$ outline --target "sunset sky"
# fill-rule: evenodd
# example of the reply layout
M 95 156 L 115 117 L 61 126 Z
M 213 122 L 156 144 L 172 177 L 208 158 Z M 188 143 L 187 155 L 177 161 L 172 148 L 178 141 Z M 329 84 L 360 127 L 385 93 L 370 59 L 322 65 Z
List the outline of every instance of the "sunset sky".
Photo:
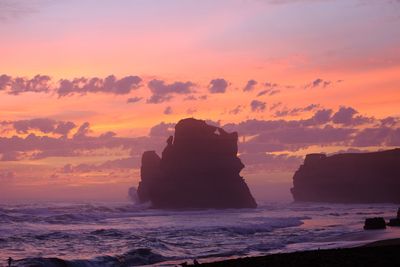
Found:
M 127 199 L 127 189 L 138 184 L 141 153 L 147 150 L 161 152 L 176 122 L 183 118 L 192 117 L 207 120 L 228 130 L 239 132 L 239 155 L 247 167 L 241 172 L 258 199 L 288 191 L 293 173 L 301 163 L 305 154 L 317 152 L 333 153 L 349 151 L 368 151 L 400 147 L 400 0 L 10 0 L 0 0 L 0 200 L 64 200 L 87 199 L 122 200 Z

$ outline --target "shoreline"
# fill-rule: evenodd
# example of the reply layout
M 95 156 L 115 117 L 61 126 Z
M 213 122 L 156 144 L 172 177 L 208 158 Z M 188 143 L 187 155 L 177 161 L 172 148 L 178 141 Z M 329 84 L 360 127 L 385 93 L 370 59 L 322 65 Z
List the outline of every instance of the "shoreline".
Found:
M 197 264 L 192 260 L 186 260 L 159 261 L 149 265 L 145 264 L 139 266 L 202 266 L 219 267 L 230 266 L 237 267 L 248 266 L 253 267 L 266 266 L 270 267 L 287 266 L 330 266 L 334 267 L 339 266 L 400 266 L 400 238 L 390 238 L 370 242 L 351 247 L 340 247 L 304 250 L 285 252 L 280 252 L 262 255 L 210 259 L 204 258 L 197 258 Z M 31 258 L 29 262 L 24 259 L 15 260 L 13 266 L 78 266 L 85 260 L 74 260 L 70 262 L 66 260 L 58 258 L 46 258 Z M 146 256 L 145 252 L 142 256 Z
M 362 245 L 354 247 L 338 248 L 326 249 L 310 250 L 282 253 L 270 254 L 262 256 L 247 257 L 243 257 L 212 262 L 202 263 L 196 266 L 222 267 L 227 266 L 239 267 L 244 266 L 267 266 L 271 267 L 280 266 L 386 266 L 400 266 L 400 238 L 393 238 L 375 241 Z

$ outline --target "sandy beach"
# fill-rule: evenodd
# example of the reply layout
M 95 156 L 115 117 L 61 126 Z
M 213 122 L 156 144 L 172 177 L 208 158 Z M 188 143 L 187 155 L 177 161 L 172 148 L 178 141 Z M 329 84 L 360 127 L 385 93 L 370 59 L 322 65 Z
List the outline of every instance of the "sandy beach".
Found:
M 400 238 L 395 238 L 371 242 L 365 245 L 351 248 L 343 248 L 320 250 L 303 251 L 290 253 L 281 253 L 255 257 L 247 257 L 216 262 L 200 264 L 202 266 L 214 266 L 218 267 L 227 266 L 232 266 L 236 267 L 243 266 L 267 266 L 271 267 L 280 266 L 349 266 L 400 266 Z

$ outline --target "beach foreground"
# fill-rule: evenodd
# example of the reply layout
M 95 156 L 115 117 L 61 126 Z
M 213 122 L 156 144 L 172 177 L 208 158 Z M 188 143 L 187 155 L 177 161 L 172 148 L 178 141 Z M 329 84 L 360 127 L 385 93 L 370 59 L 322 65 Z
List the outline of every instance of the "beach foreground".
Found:
M 224 261 L 201 264 L 201 266 L 213 266 L 217 267 L 228 266 L 258 266 L 256 267 L 265 266 L 271 267 L 280 266 L 325 266 L 329 267 L 334 266 L 353 266 L 400 266 L 400 239 L 390 239 L 371 243 L 361 247 L 306 251 L 287 253 L 282 253 L 256 257 L 250 257 L 226 260 Z
M 365 217 L 381 216 L 387 219 L 392 217 L 398 206 L 391 204 L 374 204 L 352 205 L 316 203 L 264 203 L 256 209 L 200 210 L 177 211 L 173 210 L 155 210 L 125 202 L 123 203 L 52 203 L 6 204 L 0 205 L 0 267 L 10 256 L 13 260 L 12 266 L 119 266 L 140 266 L 144 265 L 171 266 L 179 265 L 185 261 L 192 263 L 195 258 L 201 263 L 221 261 L 234 258 L 263 256 L 269 254 L 321 249 L 344 248 L 359 246 L 378 240 L 400 238 L 400 227 L 389 227 L 384 230 L 366 231 L 362 230 Z

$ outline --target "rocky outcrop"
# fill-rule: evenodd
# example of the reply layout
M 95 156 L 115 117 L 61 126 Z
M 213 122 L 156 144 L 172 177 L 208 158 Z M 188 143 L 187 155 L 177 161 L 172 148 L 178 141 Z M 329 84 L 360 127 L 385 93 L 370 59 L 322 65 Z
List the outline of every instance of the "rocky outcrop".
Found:
M 400 207 L 397 212 L 397 217 L 395 218 L 391 218 L 388 224 L 389 226 L 393 226 L 400 227 Z
M 373 230 L 382 229 L 386 229 L 386 223 L 383 217 L 376 217 L 372 218 L 369 218 L 365 219 L 364 228 L 364 230 Z
M 381 202 L 396 203 L 400 203 L 400 148 L 391 150 L 368 153 L 351 153 L 334 155 L 329 157 L 323 154 L 311 154 L 306 156 L 304 163 L 295 173 L 293 179 L 294 186 L 291 190 L 293 196 L 296 201 L 332 202 L 347 203 L 377 203 Z
M 250 192 L 248 187 L 240 173 L 244 166 L 237 156 L 237 144 L 238 136 L 236 132 L 228 133 L 221 128 L 209 125 L 204 121 L 191 118 L 181 120 L 175 127 L 175 135 L 169 137 L 161 158 L 153 151 L 147 151 L 142 155 L 141 178 L 138 189 L 138 197 L 141 202 L 151 201 L 153 208 L 256 208 L 256 203 Z
M 388 224 L 389 226 L 400 227 L 400 218 L 394 218 L 390 219 L 390 220 Z

